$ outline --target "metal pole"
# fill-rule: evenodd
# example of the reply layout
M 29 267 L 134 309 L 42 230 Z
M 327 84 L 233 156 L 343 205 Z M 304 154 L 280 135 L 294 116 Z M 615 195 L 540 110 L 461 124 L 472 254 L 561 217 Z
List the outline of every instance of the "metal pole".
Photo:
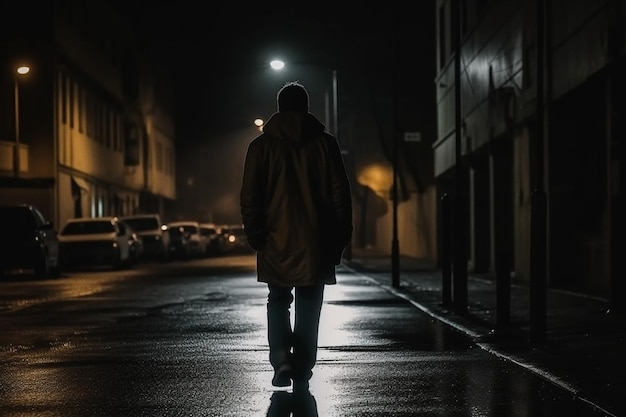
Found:
M 337 70 L 333 69 L 332 72 L 332 89 L 333 111 L 333 132 L 336 137 L 338 137 L 338 89 L 337 74 Z
M 394 51 L 394 64 L 392 68 L 392 112 L 393 116 L 392 139 L 392 162 L 393 170 L 392 193 L 393 216 L 392 225 L 392 245 L 391 252 L 392 280 L 392 285 L 395 289 L 400 287 L 400 253 L 398 233 L 398 127 L 398 115 L 397 82 L 398 52 L 396 48 Z M 398 42 L 397 36 L 394 44 L 397 48 Z
M 333 128 L 333 132 L 340 146 L 340 149 L 344 159 L 348 157 L 348 150 L 344 148 L 339 139 L 338 122 L 338 89 L 337 70 L 333 68 L 332 73 L 332 90 Z M 344 258 L 348 260 L 352 260 L 352 241 L 350 241 L 346 247 L 344 251 Z
M 442 250 L 441 254 L 442 270 L 442 305 L 448 307 L 452 307 L 452 264 L 453 260 L 452 239 L 452 220 L 453 222 L 450 198 L 447 192 L 441 198 L 441 211 L 442 215 L 441 228 L 441 234 L 442 238 L 441 245 Z
M 537 121 L 535 158 L 534 167 L 536 173 L 535 178 L 536 184 L 531 196 L 531 226 L 530 249 L 530 316 L 529 337 L 531 342 L 542 342 L 546 339 L 547 323 L 547 235 L 547 198 L 544 186 L 544 159 L 546 111 L 545 105 L 546 91 L 545 79 L 546 65 L 545 42 L 546 28 L 545 23 L 546 12 L 544 0 L 537 0 L 536 6 L 537 22 L 537 50 L 536 69 L 537 75 L 536 98 L 536 117 Z
M 468 290 L 467 252 L 468 240 L 467 228 L 468 224 L 467 206 L 468 202 L 466 195 L 467 180 L 462 153 L 462 140 L 461 136 L 462 126 L 461 77 L 461 44 L 460 11 L 460 0 L 455 0 L 453 4 L 454 27 L 453 31 L 454 35 L 453 45 L 455 54 L 454 61 L 455 91 L 455 165 L 454 173 L 455 181 L 454 215 L 453 226 L 454 243 L 453 256 L 453 305 L 454 313 L 461 315 L 467 313 Z
M 19 94 L 18 77 L 14 75 L 14 102 L 15 124 L 15 143 L 13 157 L 13 162 L 14 176 L 19 178 L 20 172 L 20 140 L 19 117 Z

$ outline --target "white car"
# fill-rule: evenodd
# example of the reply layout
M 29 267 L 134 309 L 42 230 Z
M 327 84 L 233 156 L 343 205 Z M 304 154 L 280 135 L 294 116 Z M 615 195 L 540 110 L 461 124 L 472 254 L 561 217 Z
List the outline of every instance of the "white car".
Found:
M 110 265 L 115 268 L 126 268 L 131 266 L 132 262 L 130 247 L 130 242 L 132 238 L 132 230 L 116 217 L 99 217 L 97 218 L 73 218 L 68 220 L 59 234 L 61 260 L 64 267 L 106 266 Z
M 174 245 L 184 245 L 184 249 L 176 248 L 177 251 L 183 251 L 177 255 L 181 258 L 195 258 L 205 256 L 206 250 L 206 239 L 201 236 L 199 222 L 195 221 L 177 221 L 168 223 L 168 228 L 173 246 Z

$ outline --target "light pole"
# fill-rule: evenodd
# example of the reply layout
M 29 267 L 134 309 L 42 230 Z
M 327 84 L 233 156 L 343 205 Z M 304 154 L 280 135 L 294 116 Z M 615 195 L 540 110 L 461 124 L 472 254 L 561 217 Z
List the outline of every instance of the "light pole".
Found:
M 333 115 L 333 132 L 336 137 L 338 137 L 338 89 L 337 74 L 337 70 L 333 69 L 332 72 L 332 81 Z
M 14 176 L 17 177 L 20 175 L 20 134 L 19 111 L 19 77 L 28 74 L 31 68 L 25 65 L 17 66 L 16 72 L 14 75 L 14 95 L 15 129 L 15 143 L 13 157 L 13 162 Z

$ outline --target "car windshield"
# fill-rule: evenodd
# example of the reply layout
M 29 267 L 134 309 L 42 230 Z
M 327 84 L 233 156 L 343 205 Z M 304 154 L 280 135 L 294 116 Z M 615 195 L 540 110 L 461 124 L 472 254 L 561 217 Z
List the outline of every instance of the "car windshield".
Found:
M 228 234 L 239 235 L 243 235 L 244 233 L 244 229 L 240 227 L 232 227 L 230 228 L 222 228 L 222 234 Z
M 113 224 L 109 221 L 97 221 L 91 222 L 71 222 L 66 225 L 61 234 L 64 235 L 73 235 L 92 234 L 111 233 L 115 231 Z
M 184 233 L 184 231 L 182 227 L 170 227 L 169 230 L 170 235 L 174 237 L 182 236 Z
M 216 229 L 214 228 L 201 228 L 200 231 L 201 234 L 205 236 L 208 236 L 216 234 Z
M 193 226 L 184 226 L 184 231 L 187 233 L 194 234 L 198 234 L 199 232 L 197 227 Z
M 128 218 L 123 220 L 135 231 L 142 231 L 159 229 L 160 225 L 155 218 Z

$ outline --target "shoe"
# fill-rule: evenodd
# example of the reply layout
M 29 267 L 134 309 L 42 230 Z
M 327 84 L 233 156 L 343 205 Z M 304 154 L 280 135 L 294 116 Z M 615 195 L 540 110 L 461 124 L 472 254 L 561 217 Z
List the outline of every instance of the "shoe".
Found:
M 274 376 L 272 380 L 272 385 L 278 387 L 286 387 L 291 385 L 292 369 L 291 365 L 287 364 L 281 364 L 275 371 Z

